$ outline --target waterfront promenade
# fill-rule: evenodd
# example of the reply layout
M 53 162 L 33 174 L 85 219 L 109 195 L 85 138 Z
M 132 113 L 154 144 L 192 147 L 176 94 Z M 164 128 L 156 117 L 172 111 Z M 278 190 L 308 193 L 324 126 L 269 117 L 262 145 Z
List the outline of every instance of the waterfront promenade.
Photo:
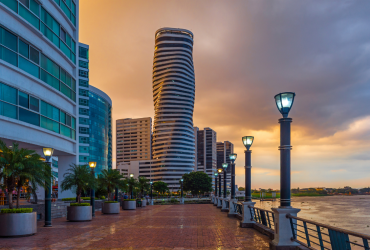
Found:
M 239 219 L 231 218 L 211 204 L 191 204 L 186 205 L 157 205 L 130 211 L 124 210 L 118 215 L 103 215 L 98 211 L 92 222 L 67 222 L 65 218 L 54 219 L 52 228 L 43 228 L 43 221 L 38 222 L 38 233 L 34 236 L 19 238 L 0 238 L 0 249 L 74 249 L 78 248 L 93 249 L 194 249 L 198 248 L 207 249 L 269 249 L 269 240 L 267 236 L 261 234 L 253 229 L 239 227 Z

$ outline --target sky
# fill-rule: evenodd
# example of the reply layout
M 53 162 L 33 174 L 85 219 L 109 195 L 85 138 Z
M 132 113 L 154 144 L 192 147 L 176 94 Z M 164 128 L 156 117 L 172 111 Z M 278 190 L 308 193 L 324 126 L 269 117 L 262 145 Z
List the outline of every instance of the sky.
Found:
M 370 17 L 370 1 L 354 1 L 320 0 L 306 1 L 286 0 L 268 1 L 170 0 L 106 0 L 80 0 L 80 42 L 90 45 L 90 84 L 107 93 L 113 101 L 113 134 L 115 134 L 115 120 L 125 118 L 154 117 L 152 93 L 152 74 L 155 30 L 164 27 L 183 28 L 192 31 L 194 35 L 195 100 L 194 125 L 200 128 L 209 127 L 217 132 L 217 141 L 229 141 L 233 143 L 238 157 L 236 161 L 236 185 L 244 186 L 244 148 L 241 138 L 247 135 L 256 136 L 252 148 L 252 188 L 279 188 L 280 178 L 279 126 L 278 119 L 282 117 L 275 106 L 274 94 L 287 91 L 297 93 L 290 115 L 292 119 L 292 187 L 338 187 L 349 186 L 357 188 L 370 186 Z M 115 158 L 115 137 L 113 147 Z

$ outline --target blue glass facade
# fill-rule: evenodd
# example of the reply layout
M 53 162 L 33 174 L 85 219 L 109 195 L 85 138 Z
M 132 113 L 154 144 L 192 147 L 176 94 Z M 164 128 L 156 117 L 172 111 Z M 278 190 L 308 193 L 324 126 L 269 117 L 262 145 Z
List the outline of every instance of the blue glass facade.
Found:
M 96 174 L 100 173 L 102 169 L 112 169 L 112 137 L 111 110 L 112 108 L 108 100 L 95 93 L 90 90 L 89 95 L 89 107 L 90 129 L 89 136 L 90 134 L 89 142 L 90 146 L 89 149 L 90 161 L 94 161 L 98 163 L 95 170 Z

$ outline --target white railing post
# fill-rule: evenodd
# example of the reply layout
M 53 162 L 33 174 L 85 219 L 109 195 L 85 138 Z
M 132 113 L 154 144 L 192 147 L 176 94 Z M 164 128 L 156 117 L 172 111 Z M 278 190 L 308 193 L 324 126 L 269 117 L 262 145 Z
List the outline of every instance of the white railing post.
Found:
M 228 217 L 235 217 L 237 214 L 235 206 L 234 208 L 234 203 L 237 203 L 237 199 L 231 199 L 230 197 L 229 202 L 229 210 Z
M 222 206 L 221 211 L 224 212 L 228 212 L 228 209 L 226 207 L 226 203 L 228 200 L 228 198 L 223 198 L 222 201 Z
M 290 219 L 286 217 L 287 213 L 293 216 L 297 216 L 297 214 L 300 210 L 301 209 L 291 208 L 272 208 L 273 213 L 274 211 L 275 223 L 275 231 L 274 240 L 270 243 L 271 249 L 295 249 L 295 245 L 296 246 L 300 245 L 298 243 L 291 240 L 293 236 L 291 228 Z
M 254 207 L 254 205 L 257 203 L 253 202 L 244 202 L 242 203 L 243 209 L 243 218 L 241 222 L 240 223 L 240 227 L 245 228 L 252 228 L 255 223 L 251 214 L 251 208 L 249 208 L 249 206 Z
M 224 198 L 219 197 L 218 199 L 217 208 L 222 208 L 222 199 Z

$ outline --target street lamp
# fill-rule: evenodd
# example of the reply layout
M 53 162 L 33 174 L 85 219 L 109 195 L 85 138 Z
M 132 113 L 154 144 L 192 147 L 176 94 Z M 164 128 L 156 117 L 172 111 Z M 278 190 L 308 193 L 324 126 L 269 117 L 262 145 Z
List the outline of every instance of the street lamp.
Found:
M 150 181 L 150 189 L 151 187 L 150 191 L 151 203 L 152 206 L 153 204 L 152 203 L 153 199 L 153 195 L 152 190 L 153 181 Z
M 292 119 L 287 117 L 291 109 L 294 101 L 295 93 L 291 92 L 285 92 L 275 95 L 275 101 L 278 109 L 281 114 L 284 117 L 279 119 L 280 127 L 280 144 L 279 148 L 280 152 L 280 198 L 280 207 L 283 208 L 287 207 L 290 208 L 291 206 L 291 178 L 290 150 L 292 149 L 291 142 L 291 125 Z
M 95 217 L 95 191 L 92 187 L 91 189 L 90 196 L 90 204 L 92 207 L 92 217 Z M 92 161 L 88 163 L 89 166 L 91 170 L 91 172 L 94 178 L 95 178 L 95 171 L 94 171 L 97 164 L 96 162 L 92 162 Z
M 133 188 L 132 186 L 131 193 L 131 199 L 133 199 Z M 133 178 L 134 176 L 134 174 L 132 173 L 128 175 L 131 177 L 129 178 Z
M 219 181 L 219 188 L 218 193 L 219 191 L 218 197 L 222 198 L 221 197 L 221 184 L 222 186 L 221 180 L 221 176 L 222 168 L 218 168 L 217 171 L 218 171 Z
M 245 198 L 245 202 L 251 202 L 251 157 L 251 152 L 250 147 L 252 146 L 254 139 L 254 137 L 252 136 L 244 136 L 242 139 L 242 141 L 245 147 L 246 147 L 245 154 Z
M 51 227 L 51 192 L 52 188 L 50 187 L 51 185 L 51 183 L 45 182 L 45 222 L 44 227 Z M 51 170 L 51 160 L 54 150 L 53 148 L 43 148 L 43 153 L 47 163 L 50 167 L 50 172 Z
M 183 203 L 183 178 L 179 181 L 181 181 L 181 203 Z
M 234 163 L 237 157 L 237 154 L 233 153 L 231 154 L 229 154 L 229 158 L 231 161 L 232 162 L 231 167 L 231 199 L 235 199 L 235 165 Z
M 218 173 L 216 173 L 218 172 L 214 173 L 215 177 L 215 198 L 217 195 L 217 179 Z
M 227 191 L 226 193 L 227 189 L 226 186 L 227 186 L 226 182 L 226 178 L 227 174 L 226 172 L 228 165 L 228 163 L 222 163 L 223 170 L 224 174 L 224 188 L 223 193 L 224 193 L 223 195 L 225 199 L 227 195 Z

